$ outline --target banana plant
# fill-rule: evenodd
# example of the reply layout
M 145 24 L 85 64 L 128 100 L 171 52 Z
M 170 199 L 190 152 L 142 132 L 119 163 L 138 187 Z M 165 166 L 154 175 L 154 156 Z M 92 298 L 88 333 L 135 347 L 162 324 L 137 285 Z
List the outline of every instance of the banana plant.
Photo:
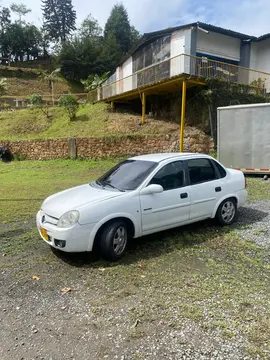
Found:
M 0 96 L 2 96 L 6 94 L 8 90 L 8 86 L 7 79 L 5 78 L 0 78 Z
M 100 76 L 96 74 L 90 74 L 86 80 L 81 80 L 81 82 L 84 86 L 85 91 L 89 91 L 88 92 L 96 89 L 100 87 L 107 79 L 110 72 L 106 72 Z

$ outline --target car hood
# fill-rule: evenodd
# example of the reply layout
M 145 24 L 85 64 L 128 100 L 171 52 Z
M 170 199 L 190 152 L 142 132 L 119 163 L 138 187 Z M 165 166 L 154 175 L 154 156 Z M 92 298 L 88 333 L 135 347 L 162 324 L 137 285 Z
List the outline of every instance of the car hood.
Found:
M 43 202 L 42 207 L 42 211 L 51 216 L 59 219 L 62 215 L 68 211 L 73 210 L 79 210 L 80 207 L 86 204 L 94 204 L 116 197 L 126 194 L 123 192 L 121 192 L 99 188 L 92 187 L 90 184 L 86 184 L 57 193 L 49 197 Z

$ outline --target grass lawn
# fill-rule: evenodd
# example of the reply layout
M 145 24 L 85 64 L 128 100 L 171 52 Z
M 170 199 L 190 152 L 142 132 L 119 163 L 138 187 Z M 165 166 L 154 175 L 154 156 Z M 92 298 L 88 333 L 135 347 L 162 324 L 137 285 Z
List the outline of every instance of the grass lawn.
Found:
M 109 168 L 114 165 L 116 160 L 88 161 L 56 160 L 51 161 L 16 161 L 6 164 L 0 162 L 0 181 L 1 185 L 0 194 L 0 223 L 26 219 L 34 215 L 39 208 L 43 200 L 48 196 L 56 192 L 75 186 L 89 182 L 101 175 Z
M 214 338 L 241 350 L 252 359 L 258 358 L 269 359 L 270 343 L 270 306 L 269 299 L 270 279 L 269 250 L 258 246 L 247 236 L 241 235 L 242 228 L 237 225 L 231 227 L 221 228 L 209 223 L 204 223 L 153 235 L 139 240 L 131 244 L 126 256 L 118 264 L 111 264 L 98 259 L 92 262 L 82 256 L 77 256 L 64 261 L 55 256 L 39 237 L 29 218 L 34 216 L 44 198 L 54 192 L 92 180 L 114 164 L 117 160 L 98 161 L 80 161 L 63 160 L 59 161 L 16 161 L 9 164 L 0 163 L 0 220 L 3 231 L 0 237 L 0 247 L 2 252 L 0 269 L 9 270 L 11 278 L 28 284 L 33 274 L 41 278 L 34 291 L 40 290 L 44 296 L 50 296 L 63 284 L 70 286 L 74 283 L 77 291 L 70 296 L 77 297 L 78 302 L 83 299 L 91 304 L 92 318 L 101 324 L 96 331 L 114 332 L 117 327 L 117 334 L 123 330 L 123 336 L 128 342 L 123 344 L 123 348 L 132 346 L 132 342 L 143 341 L 159 327 L 176 331 L 185 330 L 192 325 L 200 334 L 200 340 Z M 256 179 L 248 179 L 249 195 L 250 201 L 270 199 L 270 184 Z M 119 313 L 125 310 L 125 322 L 131 326 L 122 329 L 118 318 L 111 314 Z M 20 223 L 12 222 L 16 220 L 24 220 L 27 225 L 24 229 Z M 53 273 L 54 277 L 47 277 L 48 272 Z

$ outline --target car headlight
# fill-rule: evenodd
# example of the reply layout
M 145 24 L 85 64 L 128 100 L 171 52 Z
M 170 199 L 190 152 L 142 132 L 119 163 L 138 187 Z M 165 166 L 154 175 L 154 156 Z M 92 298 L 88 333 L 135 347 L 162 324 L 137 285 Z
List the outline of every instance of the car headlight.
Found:
M 73 211 L 70 211 L 61 216 L 57 224 L 58 227 L 62 228 L 66 228 L 74 226 L 79 220 L 80 212 L 76 210 L 71 210 Z

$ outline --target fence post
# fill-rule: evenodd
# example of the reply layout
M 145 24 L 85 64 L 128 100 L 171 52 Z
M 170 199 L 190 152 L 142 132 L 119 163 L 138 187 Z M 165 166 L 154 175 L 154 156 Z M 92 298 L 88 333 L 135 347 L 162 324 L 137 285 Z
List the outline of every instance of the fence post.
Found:
M 69 138 L 68 141 L 68 154 L 69 158 L 73 159 L 74 161 L 77 157 L 77 152 L 76 139 L 74 138 Z

